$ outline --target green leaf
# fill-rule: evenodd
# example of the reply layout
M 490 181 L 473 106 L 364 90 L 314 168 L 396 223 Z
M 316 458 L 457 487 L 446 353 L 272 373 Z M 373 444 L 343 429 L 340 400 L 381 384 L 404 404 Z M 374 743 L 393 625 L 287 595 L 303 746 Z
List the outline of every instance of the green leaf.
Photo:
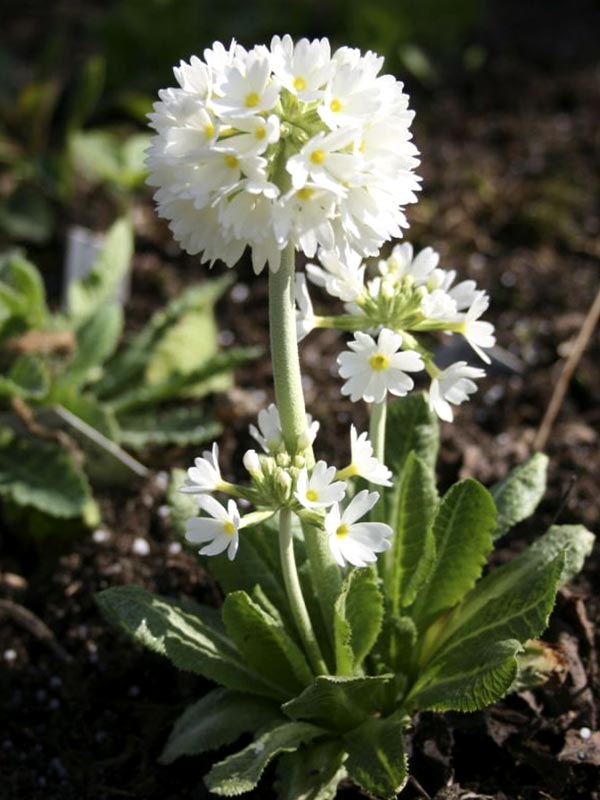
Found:
M 151 650 L 169 658 L 174 665 L 180 669 L 202 675 L 221 684 L 227 688 L 279 699 L 286 694 L 264 676 L 256 674 L 245 662 L 242 656 L 227 636 L 219 619 L 218 611 L 204 606 L 194 606 L 193 611 L 168 599 L 154 595 L 138 586 L 123 586 L 104 590 L 95 596 L 101 610 L 111 622 L 115 623 L 139 643 Z
M 280 780 L 276 787 L 278 800 L 335 800 L 339 783 L 348 775 L 343 764 L 346 754 L 340 739 L 330 741 L 320 741 L 301 746 L 298 750 L 282 756 L 279 760 L 277 772 Z
M 348 758 L 345 764 L 349 777 L 372 797 L 384 800 L 395 798 L 397 794 L 404 786 L 408 777 L 408 768 L 403 739 L 403 733 L 406 723 L 399 714 L 387 718 L 369 719 L 345 737 L 348 753 Z
M 439 447 L 439 423 L 436 415 L 431 410 L 423 393 L 413 393 L 405 397 L 395 399 L 388 404 L 385 458 L 385 463 L 392 471 L 396 479 L 400 478 L 406 461 L 411 451 L 415 452 L 433 473 Z
M 331 676 L 319 676 L 297 697 L 282 706 L 283 712 L 293 720 L 309 720 L 330 730 L 347 731 L 362 723 L 369 715 L 381 709 L 385 698 L 385 690 L 393 680 L 394 675 L 387 675 L 359 677 Z
M 0 330 L 11 317 L 21 320 L 25 328 L 41 327 L 47 322 L 48 316 L 44 284 L 38 269 L 17 251 L 11 251 L 0 257 Z
M 257 673 L 265 676 L 271 683 L 276 684 L 286 693 L 293 695 L 312 680 L 312 673 L 302 651 L 290 637 L 281 623 L 271 617 L 244 591 L 238 591 L 227 594 L 221 611 L 227 632 L 247 662 Z
M 0 228 L 9 240 L 29 242 L 36 245 L 43 245 L 47 243 L 52 234 L 55 223 L 55 215 L 53 207 L 49 199 L 42 193 L 38 187 L 21 181 L 16 189 L 7 197 L 0 197 Z
M 56 445 L 22 439 L 14 438 L 0 446 L 0 496 L 8 497 L 20 506 L 29 506 L 55 517 L 69 519 L 80 517 L 91 500 L 91 492 L 87 479 L 68 454 Z
M 218 749 L 235 741 L 243 734 L 254 731 L 281 718 L 277 704 L 264 699 L 220 688 L 212 690 L 197 702 L 187 708 L 177 720 L 159 760 L 163 764 L 169 764 L 179 757 L 195 755 Z
M 83 393 L 66 387 L 60 391 L 61 405 L 89 425 L 114 442 L 119 440 L 119 428 L 116 418 L 108 408 L 89 393 Z
M 388 611 L 384 621 L 383 629 L 377 647 L 377 652 L 387 668 L 397 674 L 410 675 L 417 650 L 418 631 L 412 617 L 399 615 Z
M 182 407 L 165 410 L 159 413 L 140 413 L 120 416 L 118 419 L 120 431 L 119 442 L 123 446 L 135 449 L 140 449 L 150 446 L 162 446 L 173 444 L 182 447 L 202 444 L 217 439 L 222 432 L 222 425 L 214 420 L 208 419 L 206 413 L 193 408 Z
M 545 493 L 548 463 L 548 457 L 542 453 L 537 453 L 527 461 L 515 469 L 502 481 L 493 486 L 490 490 L 498 511 L 498 523 L 493 535 L 494 539 L 502 536 L 515 525 L 532 515 Z
M 394 532 L 391 551 L 384 557 L 387 594 L 391 601 L 393 613 L 398 613 L 401 608 L 411 605 L 434 565 L 435 559 L 435 541 L 432 525 L 438 502 L 434 476 L 427 464 L 412 451 L 408 456 L 401 477 L 396 486 L 396 497 L 394 502 L 395 518 L 391 521 Z
M 155 385 L 165 381 L 174 375 L 192 372 L 216 354 L 218 347 L 218 331 L 211 306 L 206 305 L 199 309 L 193 309 L 181 316 L 166 332 L 149 356 L 145 370 L 145 382 L 151 385 Z
M 337 675 L 352 675 L 359 667 L 372 648 L 380 633 L 383 620 L 383 597 L 378 587 L 378 580 L 374 571 L 369 569 L 356 569 L 350 573 L 344 582 L 335 606 L 334 617 L 334 634 L 337 671 Z
M 517 640 L 496 641 L 487 647 L 468 647 L 460 650 L 455 650 L 441 658 L 424 671 L 405 702 L 408 710 L 471 711 L 484 707 L 503 697 L 510 689 L 517 674 L 517 661 L 516 656 L 523 648 Z
M 313 740 L 324 733 L 321 728 L 302 722 L 288 722 L 266 732 L 246 748 L 215 765 L 205 778 L 205 782 L 210 792 L 226 796 L 236 796 L 250 791 L 255 788 L 267 765 L 279 754 L 293 751 L 302 745 Z
M 17 396 L 22 398 L 38 400 L 44 397 L 48 392 L 50 384 L 50 376 L 45 364 L 42 359 L 34 355 L 23 355 L 16 359 L 6 377 L 0 375 L 0 395 Z
M 97 313 L 107 303 L 113 300 L 120 284 L 128 272 L 133 253 L 133 229 L 129 220 L 124 217 L 116 221 L 106 234 L 103 248 L 91 270 L 83 279 L 72 282 L 68 288 L 68 306 L 71 317 L 78 323 Z
M 257 348 L 232 348 L 226 352 L 217 354 L 200 367 L 188 373 L 175 375 L 163 382 L 155 385 L 142 385 L 126 392 L 110 401 L 111 406 L 118 413 L 130 412 L 135 409 L 167 401 L 182 395 L 188 389 L 203 381 L 207 381 L 215 376 L 233 369 L 257 357 L 261 351 Z
M 99 372 L 102 365 L 115 349 L 122 331 L 123 323 L 123 310 L 116 304 L 103 306 L 89 317 L 76 332 L 76 352 L 60 378 L 60 386 L 71 390 L 94 378 L 94 371 Z
M 496 527 L 496 510 L 490 494 L 482 485 L 470 478 L 454 485 L 442 499 L 433 524 L 436 553 L 435 565 L 429 574 L 427 583 L 420 590 L 412 611 L 412 617 L 424 627 L 443 611 L 458 603 L 472 587 L 481 573 L 487 557 L 492 548 L 491 533 Z

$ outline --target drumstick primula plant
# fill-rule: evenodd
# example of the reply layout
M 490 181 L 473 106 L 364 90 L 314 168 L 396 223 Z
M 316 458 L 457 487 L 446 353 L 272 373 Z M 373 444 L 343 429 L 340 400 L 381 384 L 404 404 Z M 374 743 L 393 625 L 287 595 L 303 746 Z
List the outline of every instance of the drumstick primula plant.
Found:
M 416 711 L 473 710 L 496 701 L 510 691 L 545 680 L 547 650 L 536 638 L 544 631 L 559 587 L 580 569 L 594 537 L 579 525 L 555 525 L 509 563 L 482 575 L 495 540 L 533 512 L 545 488 L 546 457 L 538 453 L 490 491 L 473 479 L 462 480 L 440 497 L 434 480 L 439 417 L 450 422 L 455 408 L 475 392 L 483 370 L 461 361 L 441 369 L 434 361 L 431 334 L 462 335 L 483 362 L 494 343 L 493 325 L 480 319 L 489 304 L 486 293 L 438 266 L 438 255 L 429 247 L 416 254 L 408 243 L 396 245 L 372 275 L 363 261 L 407 226 L 402 207 L 416 200 L 418 159 L 409 128 L 413 117 L 401 84 L 392 75 L 381 75 L 382 58 L 343 47 L 332 53 L 327 39 L 294 43 L 288 35 L 252 49 L 217 44 L 174 70 L 178 86 L 162 91 L 150 120 L 156 132 L 147 157 L 158 209 L 185 250 L 232 266 L 249 246 L 256 273 L 268 264 L 272 367 L 276 402 L 261 411 L 251 433 L 257 444 L 242 458 L 248 481 L 235 485 L 223 479 L 216 444 L 191 466 L 172 510 L 175 521 L 186 515 L 185 537 L 209 562 L 226 595 L 221 609 L 157 597 L 138 587 L 111 588 L 99 594 L 100 607 L 139 642 L 171 659 L 175 665 L 219 683 L 180 716 L 162 754 L 163 763 L 231 745 L 243 734 L 252 734 L 252 742 L 215 764 L 204 780 L 212 793 L 233 797 L 253 789 L 269 763 L 277 758 L 277 796 L 289 800 L 333 798 L 341 781 L 352 781 L 374 798 L 393 798 L 408 779 L 405 735 Z M 324 326 L 353 334 L 338 360 L 342 394 L 370 405 L 370 431 L 349 427 L 350 463 L 331 465 L 319 449 L 319 423 L 305 411 L 297 341 Z M 338 316 L 315 314 L 304 273 L 295 274 L 295 251 L 308 255 L 307 277 L 341 302 Z

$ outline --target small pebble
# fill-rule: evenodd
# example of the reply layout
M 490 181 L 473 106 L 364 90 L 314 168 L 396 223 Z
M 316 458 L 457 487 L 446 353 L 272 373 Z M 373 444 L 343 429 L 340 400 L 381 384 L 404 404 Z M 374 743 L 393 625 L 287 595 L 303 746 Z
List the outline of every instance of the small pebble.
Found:
M 6 662 L 11 663 L 17 660 L 17 653 L 15 649 L 10 648 L 5 650 L 3 654 L 3 658 Z
M 219 342 L 223 347 L 227 347 L 232 345 L 235 340 L 235 336 L 233 332 L 229 330 L 222 330 L 219 334 Z
M 169 518 L 171 511 L 170 512 L 170 507 L 167 505 L 162 505 L 158 508 L 157 512 L 159 516 L 163 519 L 165 519 Z
M 52 698 L 49 702 L 48 707 L 50 711 L 56 711 L 60 709 L 61 708 L 61 704 L 60 700 L 56 698 Z
M 53 773 L 60 779 L 64 779 L 68 776 L 68 772 L 60 759 L 55 757 L 50 760 L 49 765 L 49 771 Z
M 129 688 L 128 693 L 129 696 L 135 698 L 140 696 L 141 692 L 140 687 L 136 685 L 134 685 Z
M 168 553 L 171 555 L 176 555 L 182 552 L 182 546 L 180 542 L 171 542 L 168 546 Z
M 142 556 L 147 556 L 150 552 L 150 545 L 146 539 L 140 537 L 136 537 L 133 542 L 132 547 L 132 551 L 135 555 Z
M 155 487 L 159 490 L 164 492 L 167 490 L 169 482 L 169 474 L 165 471 L 160 471 L 155 475 L 154 480 Z
M 36 700 L 40 703 L 41 703 L 45 702 L 48 696 L 46 690 L 42 689 L 38 689 L 35 693 Z
M 104 529 L 99 528 L 94 531 L 92 535 L 93 541 L 98 544 L 104 543 L 110 539 L 110 533 Z
M 231 298 L 234 302 L 239 303 L 244 302 L 248 298 L 249 294 L 249 288 L 246 284 L 242 283 L 236 283 L 233 287 L 231 291 Z
M 588 727 L 582 727 L 579 732 L 580 738 L 584 740 L 586 740 L 590 739 L 592 735 L 592 730 Z
M 49 680 L 49 687 L 55 690 L 58 689 L 62 686 L 62 680 L 59 676 L 55 675 L 52 675 Z

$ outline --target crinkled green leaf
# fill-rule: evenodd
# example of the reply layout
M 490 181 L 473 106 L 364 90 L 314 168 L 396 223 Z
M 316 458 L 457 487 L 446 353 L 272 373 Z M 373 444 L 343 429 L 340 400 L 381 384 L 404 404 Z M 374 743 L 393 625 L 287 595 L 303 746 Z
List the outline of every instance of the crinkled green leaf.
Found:
M 22 327 L 26 329 L 42 326 L 46 323 L 48 316 L 44 283 L 38 269 L 17 251 L 11 251 L 0 256 L 0 333 L 6 328 L 8 334 L 17 333 L 16 323 L 21 323 Z
M 70 519 L 80 517 L 91 500 L 91 491 L 86 477 L 66 452 L 56 445 L 14 437 L 0 447 L 0 496 L 8 497 L 20 506 L 29 506 L 55 517 Z
M 304 745 L 294 752 L 284 755 L 279 759 L 277 772 L 280 780 L 276 787 L 278 800 L 335 800 L 339 783 L 346 777 L 347 773 L 343 763 L 346 755 L 341 739 L 336 739 L 328 741 L 319 741 Z
M 132 223 L 124 216 L 115 222 L 106 234 L 103 247 L 91 270 L 84 278 L 72 282 L 68 288 L 68 306 L 70 315 L 78 323 L 97 313 L 106 303 L 113 301 L 120 284 L 128 272 L 133 254 L 134 241 Z
M 6 376 L 0 376 L 0 396 L 19 397 L 26 399 L 39 400 L 47 394 L 50 384 L 50 375 L 44 361 L 38 356 L 26 354 L 17 358 Z
M 459 650 L 455 649 L 435 660 L 433 664 L 423 671 L 406 701 L 408 710 L 471 711 L 484 707 L 503 697 L 510 689 L 517 674 L 517 653 L 523 648 L 517 639 L 493 642 L 487 646 L 466 647 Z
M 403 734 L 405 722 L 400 714 L 385 718 L 372 718 L 366 721 L 358 728 L 347 734 L 345 738 L 348 754 L 348 758 L 345 764 L 349 777 L 372 797 L 384 800 L 392 800 L 404 786 L 408 777 L 407 757 L 404 749 Z
M 199 445 L 217 439 L 222 432 L 222 425 L 216 421 L 209 418 L 206 413 L 193 408 L 182 407 L 169 409 L 156 413 L 151 412 L 122 415 L 118 418 L 120 428 L 119 441 L 122 446 L 134 449 L 141 449 L 148 446 L 162 446 L 170 444 L 181 446 Z
M 97 376 L 94 372 L 99 373 L 103 364 L 116 348 L 123 326 L 123 310 L 116 304 L 103 306 L 86 319 L 76 333 L 76 349 L 73 357 L 60 378 L 60 385 L 68 390 L 73 390 Z
M 180 669 L 196 673 L 215 681 L 230 689 L 271 697 L 280 698 L 286 694 L 265 676 L 256 674 L 248 665 L 243 657 L 228 637 L 215 610 L 204 606 L 194 606 L 193 610 L 162 597 L 155 595 L 137 586 L 123 586 L 105 590 L 95 596 L 102 611 L 109 620 L 117 624 L 140 644 L 170 659 L 174 665 Z
M 219 688 L 209 692 L 197 702 L 187 708 L 177 720 L 159 760 L 164 764 L 169 764 L 179 757 L 195 755 L 218 749 L 223 746 L 235 742 L 242 734 L 251 732 L 283 718 L 276 703 L 263 698 Z
M 496 510 L 490 494 L 482 485 L 470 478 L 454 485 L 442 499 L 433 523 L 433 531 L 435 540 L 436 558 L 434 568 L 429 571 L 427 583 L 421 587 L 411 615 L 424 627 L 442 612 L 459 602 L 472 587 L 480 575 L 492 546 L 491 533 L 496 527 Z
M 392 471 L 396 480 L 400 478 L 409 454 L 413 451 L 419 456 L 429 469 L 434 473 L 439 445 L 439 423 L 436 415 L 431 410 L 423 393 L 412 393 L 405 397 L 397 398 L 388 404 L 385 456 L 385 463 Z
M 227 796 L 236 796 L 252 790 L 257 784 L 267 765 L 279 754 L 293 751 L 302 745 L 315 739 L 324 733 L 319 727 L 302 722 L 287 722 L 266 732 L 246 748 L 215 765 L 205 778 L 205 782 L 209 790 L 215 794 Z
M 369 569 L 355 569 L 345 580 L 335 606 L 334 619 L 334 633 L 336 656 L 337 675 L 352 675 L 361 664 L 372 648 L 380 633 L 383 620 L 383 597 L 378 587 L 378 580 L 374 571 Z
M 385 618 L 382 633 L 377 645 L 377 651 L 388 669 L 398 674 L 406 674 L 410 672 L 415 658 L 418 635 L 417 627 L 411 617 L 394 613 L 389 610 Z
M 404 470 L 396 485 L 395 516 L 390 522 L 394 530 L 391 550 L 385 556 L 385 581 L 393 612 L 398 613 L 402 607 L 407 607 L 414 601 L 419 590 L 434 566 L 436 549 L 432 523 L 437 507 L 438 499 L 433 472 L 423 460 L 413 450 L 406 459 Z
M 515 525 L 532 515 L 545 493 L 548 463 L 548 457 L 542 453 L 537 453 L 527 461 L 512 471 L 505 479 L 493 486 L 490 490 L 498 511 L 498 523 L 492 538 L 499 538 Z
M 290 637 L 281 623 L 271 617 L 244 591 L 238 591 L 227 594 L 222 609 L 223 620 L 228 634 L 248 664 L 258 673 L 268 678 L 270 682 L 279 686 L 283 692 L 293 695 L 312 680 L 312 673 L 303 652 Z
M 282 709 L 287 716 L 295 720 L 308 720 L 331 730 L 346 731 L 359 725 L 366 717 L 380 709 L 384 700 L 385 691 L 393 679 L 393 674 L 359 677 L 333 676 L 319 676 L 297 697 L 283 705 Z
M 193 309 L 184 314 L 169 328 L 148 357 L 145 369 L 145 382 L 150 385 L 156 385 L 176 374 L 192 372 L 216 354 L 218 347 L 218 333 L 212 306 L 206 305 L 198 309 Z

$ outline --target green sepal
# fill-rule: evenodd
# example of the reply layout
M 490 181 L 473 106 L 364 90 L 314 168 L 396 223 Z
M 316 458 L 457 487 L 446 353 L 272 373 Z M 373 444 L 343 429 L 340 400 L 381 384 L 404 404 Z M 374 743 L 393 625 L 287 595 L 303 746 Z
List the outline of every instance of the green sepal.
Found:
M 492 547 L 491 533 L 496 525 L 496 509 L 490 494 L 482 485 L 470 478 L 453 485 L 441 501 L 433 523 L 436 554 L 434 567 L 429 572 L 427 582 L 421 589 L 410 614 L 422 630 L 445 610 L 458 603 L 472 587 L 480 576 Z
M 395 677 L 390 674 L 376 676 L 354 677 L 336 676 L 319 676 L 298 696 L 282 706 L 282 711 L 290 718 L 296 720 L 309 720 L 327 729 L 344 732 L 358 726 L 370 715 L 381 710 L 387 697 L 386 691 Z
M 413 450 L 407 456 L 402 474 L 396 486 L 393 505 L 395 513 L 394 518 L 390 520 L 394 533 L 391 550 L 384 555 L 384 576 L 387 592 L 393 610 L 396 614 L 403 608 L 412 604 L 435 564 L 436 548 L 432 522 L 436 512 L 438 498 L 433 471 Z
M 501 537 L 515 525 L 531 516 L 534 512 L 542 498 L 546 489 L 548 462 L 548 457 L 542 453 L 537 453 L 524 463 L 516 468 L 503 480 L 493 486 L 490 490 L 498 511 L 498 523 L 493 535 L 494 539 Z
M 345 766 L 350 778 L 372 797 L 382 800 L 392 800 L 404 786 L 408 777 L 408 768 L 407 757 L 404 749 L 403 732 L 406 726 L 406 719 L 399 713 L 386 718 L 369 718 L 362 725 L 345 736 L 348 757 Z
M 312 674 L 303 652 L 287 633 L 281 622 L 270 616 L 245 591 L 238 591 L 227 594 L 222 609 L 223 621 L 228 634 L 250 667 L 276 685 L 285 693 L 293 695 L 311 682 Z
M 250 791 L 255 788 L 268 764 L 281 753 L 293 752 L 302 745 L 312 741 L 325 733 L 320 727 L 303 722 L 286 722 L 265 732 L 243 750 L 216 764 L 204 779 L 210 792 L 226 796 L 236 796 Z
M 334 608 L 334 636 L 336 659 L 336 671 L 338 675 L 352 675 L 359 668 L 377 640 L 382 627 L 384 611 L 383 597 L 378 587 L 379 581 L 373 569 L 354 569 L 345 580 Z
M 101 610 L 108 620 L 115 623 L 141 645 L 170 659 L 177 668 L 202 675 L 230 689 L 280 699 L 286 695 L 279 685 L 270 682 L 266 676 L 255 673 L 248 665 L 228 637 L 222 625 L 217 610 L 208 607 L 191 604 L 183 605 L 153 594 L 137 586 L 122 586 L 108 589 L 96 594 L 96 600 Z
M 159 760 L 161 764 L 170 764 L 179 757 L 197 755 L 233 743 L 243 734 L 251 732 L 283 718 L 277 704 L 266 699 L 221 688 L 210 691 L 194 704 L 188 707 L 176 721 Z

